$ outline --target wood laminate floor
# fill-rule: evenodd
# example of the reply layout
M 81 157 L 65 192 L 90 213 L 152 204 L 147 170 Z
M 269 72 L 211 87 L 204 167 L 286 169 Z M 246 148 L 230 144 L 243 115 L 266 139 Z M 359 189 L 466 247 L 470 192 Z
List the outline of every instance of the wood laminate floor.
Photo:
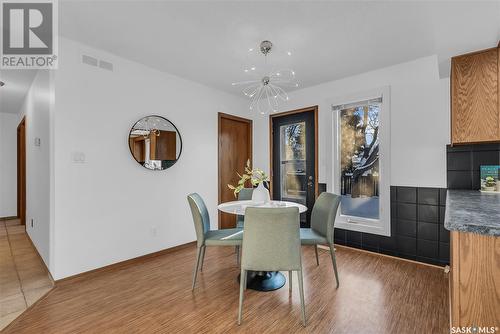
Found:
M 448 333 L 448 275 L 441 269 L 381 256 L 347 248 L 338 248 L 337 255 L 340 278 L 340 289 L 335 289 L 333 272 L 328 252 L 320 249 L 320 266 L 316 266 L 313 247 L 303 247 L 303 254 L 307 320 L 309 325 L 303 329 L 300 318 L 300 304 L 296 277 L 294 281 L 293 293 L 289 295 L 288 286 L 273 292 L 245 291 L 243 324 L 239 327 L 236 322 L 237 316 L 239 284 L 236 279 L 238 274 L 233 247 L 207 247 L 204 271 L 200 274 L 196 290 L 191 293 L 191 278 L 195 255 L 195 246 L 113 270 L 92 274 L 83 278 L 61 282 L 44 298 L 40 300 L 5 329 L 5 333 L 231 333 L 235 332 L 262 333 Z
M 0 330 L 7 325 L 52 288 L 52 283 L 44 266 L 28 238 L 25 230 L 25 226 L 21 225 L 18 219 L 12 219 L 14 220 L 0 221 Z

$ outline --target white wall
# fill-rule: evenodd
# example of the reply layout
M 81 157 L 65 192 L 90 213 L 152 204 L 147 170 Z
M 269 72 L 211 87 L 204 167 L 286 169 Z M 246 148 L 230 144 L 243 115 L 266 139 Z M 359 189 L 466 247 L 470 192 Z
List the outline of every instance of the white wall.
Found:
M 192 192 L 199 192 L 205 200 L 209 209 L 213 228 L 217 227 L 217 113 L 222 112 L 249 117 L 246 100 L 147 67 L 66 39 L 60 39 L 59 69 L 54 73 L 55 85 L 55 265 L 54 279 L 58 279 L 195 240 L 195 233 L 186 195 Z M 131 126 L 142 117 L 150 114 L 161 115 L 173 122 L 181 133 L 183 144 L 181 159 L 170 169 L 163 171 L 150 171 L 139 165 L 129 153 L 128 134 Z M 113 72 L 81 64 L 82 53 L 114 63 Z M 84 152 L 87 163 L 72 163 L 72 152 Z
M 8 217 L 17 216 L 17 127 L 20 120 L 18 114 L 3 112 L 0 111 L 0 217 Z
M 51 102 L 52 98 L 50 72 L 40 70 L 35 77 L 20 111 L 20 116 L 26 116 L 26 200 L 26 230 L 48 268 L 52 269 L 51 256 L 51 234 L 53 221 L 51 215 L 51 160 L 52 142 L 51 138 L 52 124 Z M 35 138 L 40 138 L 40 146 L 35 146 Z M 33 218 L 33 226 L 30 225 Z
M 52 270 L 53 278 L 58 279 L 191 241 L 196 238 L 186 198 L 187 193 L 197 191 L 204 197 L 209 208 L 213 229 L 217 226 L 216 214 L 217 194 L 217 111 L 249 117 L 248 101 L 81 44 L 67 39 L 61 39 L 59 70 L 54 71 L 55 104 L 54 109 L 54 163 L 53 212 L 54 224 Z M 392 136 L 392 185 L 445 186 L 445 146 L 448 141 L 448 81 L 438 79 L 437 57 L 428 57 L 411 62 L 300 90 L 290 94 L 290 102 L 282 107 L 281 111 L 319 104 L 320 182 L 331 182 L 331 113 L 328 101 L 335 98 L 384 86 L 391 86 Z M 150 114 L 162 115 L 174 123 L 181 132 L 184 147 L 180 160 L 170 169 L 160 172 L 149 171 L 138 165 L 130 155 L 127 138 L 130 127 L 140 118 Z M 268 117 L 254 116 L 254 165 L 268 169 Z M 80 63 L 82 53 L 114 63 L 114 71 L 110 72 Z M 72 155 L 76 152 L 84 152 L 86 163 L 72 163 Z
M 328 189 L 332 190 L 332 122 L 331 101 L 389 85 L 391 92 L 391 185 L 446 187 L 446 160 L 445 145 L 449 143 L 449 79 L 440 80 L 439 75 L 437 57 L 431 56 L 413 61 L 302 89 L 289 93 L 290 101 L 281 106 L 279 111 L 286 111 L 315 105 L 319 105 L 319 182 L 328 183 Z M 255 123 L 254 139 L 256 144 L 254 164 L 268 170 L 269 166 L 269 150 L 268 117 L 261 117 Z M 332 66 L 343 66 L 333 62 Z

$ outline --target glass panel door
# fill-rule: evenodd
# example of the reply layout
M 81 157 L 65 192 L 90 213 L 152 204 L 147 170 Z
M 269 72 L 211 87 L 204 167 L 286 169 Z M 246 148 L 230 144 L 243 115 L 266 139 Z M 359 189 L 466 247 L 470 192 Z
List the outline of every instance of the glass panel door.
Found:
M 282 115 L 273 115 L 271 119 L 272 123 L 272 199 L 295 202 L 305 205 L 309 209 L 303 214 L 301 214 L 301 227 L 310 227 L 310 216 L 316 197 L 316 165 L 315 108 L 301 112 Z
M 293 201 L 306 205 L 307 178 L 306 151 L 306 129 L 305 122 L 299 122 L 280 126 L 280 155 L 281 199 L 285 201 Z

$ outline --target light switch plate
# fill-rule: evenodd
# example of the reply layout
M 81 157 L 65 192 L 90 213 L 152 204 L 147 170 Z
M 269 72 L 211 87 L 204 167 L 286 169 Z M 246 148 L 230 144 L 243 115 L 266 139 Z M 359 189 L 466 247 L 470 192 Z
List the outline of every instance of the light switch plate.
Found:
M 72 159 L 73 163 L 85 163 L 86 161 L 86 157 L 84 152 L 82 152 L 76 151 L 72 153 Z

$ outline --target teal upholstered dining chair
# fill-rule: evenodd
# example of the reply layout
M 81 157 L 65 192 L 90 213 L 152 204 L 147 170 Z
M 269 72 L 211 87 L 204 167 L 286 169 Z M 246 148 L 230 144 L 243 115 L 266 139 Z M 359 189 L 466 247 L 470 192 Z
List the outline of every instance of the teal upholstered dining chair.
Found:
M 242 201 L 243 200 L 251 200 L 252 198 L 253 192 L 253 188 L 242 188 L 238 194 L 238 200 Z M 236 227 L 238 227 L 243 228 L 244 220 L 244 216 L 240 215 L 237 216 Z
M 193 291 L 196 283 L 198 270 L 202 271 L 206 247 L 209 246 L 239 246 L 242 242 L 242 229 L 238 228 L 218 230 L 210 230 L 210 220 L 207 208 L 203 200 L 200 195 L 196 193 L 193 193 L 187 196 L 193 218 L 197 239 L 197 256 L 193 276 L 192 289 Z
M 243 200 L 252 200 L 253 188 L 242 188 L 238 194 L 238 200 L 242 201 Z M 243 228 L 244 222 L 244 216 L 242 215 L 237 215 L 236 222 L 236 227 L 239 228 Z M 237 258 L 239 262 L 240 254 L 240 246 L 236 246 L 235 250 L 237 254 Z
M 319 266 L 319 260 L 317 246 L 320 244 L 329 246 L 337 287 L 339 286 L 339 279 L 336 261 L 334 242 L 334 224 L 341 198 L 341 196 L 330 193 L 324 192 L 317 198 L 311 213 L 311 228 L 301 228 L 300 233 L 301 243 L 304 245 L 314 245 L 317 264 Z
M 285 208 L 260 208 L 250 207 L 246 209 L 245 216 L 242 250 L 239 305 L 238 324 L 241 324 L 244 291 L 246 287 L 247 274 L 247 270 L 256 271 L 279 271 L 283 270 L 289 272 L 289 287 L 291 291 L 292 275 L 292 271 L 297 271 L 299 284 L 303 325 L 306 326 L 306 320 L 304 298 L 301 253 L 299 211 L 297 207 Z

